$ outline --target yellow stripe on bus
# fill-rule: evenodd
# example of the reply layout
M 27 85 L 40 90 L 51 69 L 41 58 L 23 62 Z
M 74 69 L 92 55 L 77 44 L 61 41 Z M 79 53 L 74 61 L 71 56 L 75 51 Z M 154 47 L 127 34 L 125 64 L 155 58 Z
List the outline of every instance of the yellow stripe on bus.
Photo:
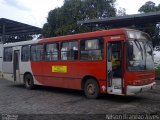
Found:
M 52 66 L 52 72 L 63 73 L 67 73 L 67 66 Z

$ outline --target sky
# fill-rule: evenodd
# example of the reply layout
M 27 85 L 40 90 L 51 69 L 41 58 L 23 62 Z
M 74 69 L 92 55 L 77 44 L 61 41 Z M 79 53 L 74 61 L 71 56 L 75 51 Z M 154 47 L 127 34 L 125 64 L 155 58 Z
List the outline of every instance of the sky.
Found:
M 42 28 L 44 23 L 46 22 L 46 20 L 49 11 L 55 9 L 53 8 L 61 7 L 63 4 L 63 0 L 0 0 L 0 18 L 5 18 L 28 24 Z M 116 4 L 116 8 L 117 8 L 121 7 L 126 9 L 126 13 L 130 15 L 131 14 L 136 14 L 138 13 L 138 9 L 149 0 L 117 0 Z M 150 0 L 157 4 L 160 4 L 160 1 L 158 0 Z

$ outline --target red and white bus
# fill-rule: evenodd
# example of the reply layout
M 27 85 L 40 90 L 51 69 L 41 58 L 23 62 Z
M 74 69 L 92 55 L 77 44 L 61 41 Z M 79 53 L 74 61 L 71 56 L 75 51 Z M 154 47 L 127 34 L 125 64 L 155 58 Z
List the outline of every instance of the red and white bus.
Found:
M 5 44 L 3 46 L 3 62 L 2 66 L 3 70 L 3 76 L 5 79 L 13 81 L 19 83 L 24 83 L 26 88 L 31 89 L 36 85 L 41 85 L 57 87 L 73 89 L 84 90 L 86 97 L 91 98 L 97 98 L 99 94 L 103 94 L 128 95 L 133 95 L 137 93 L 151 89 L 155 83 L 155 75 L 153 57 L 153 51 L 150 38 L 146 33 L 137 30 L 121 28 L 119 29 L 115 29 L 98 31 L 72 35 L 62 36 L 37 40 Z

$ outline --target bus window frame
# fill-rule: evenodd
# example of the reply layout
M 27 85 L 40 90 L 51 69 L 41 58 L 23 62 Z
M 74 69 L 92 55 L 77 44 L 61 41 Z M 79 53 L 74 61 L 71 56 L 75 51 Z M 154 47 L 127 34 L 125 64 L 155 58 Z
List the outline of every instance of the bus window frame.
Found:
M 105 57 L 104 53 L 105 55 L 105 38 L 102 36 L 98 37 L 93 37 L 89 38 L 91 37 L 88 38 L 80 39 L 80 44 L 79 42 L 80 49 L 79 56 L 79 60 L 83 62 L 89 62 L 87 61 L 91 62 L 104 61 L 105 60 L 104 56 Z M 98 39 L 98 40 L 102 39 L 103 41 L 103 51 L 102 49 L 103 52 L 102 59 L 96 60 L 82 60 L 81 57 L 81 49 L 82 51 L 81 44 L 82 41 L 91 40 L 95 40 L 93 39 Z M 91 49 L 94 50 L 101 50 L 99 49 Z
M 33 62 L 39 62 L 44 61 L 44 43 L 38 43 L 30 45 L 30 61 Z M 43 48 L 42 53 L 42 59 L 40 60 L 35 60 L 37 61 L 33 60 L 32 61 L 32 57 L 31 50 L 32 46 L 36 46 L 37 45 L 42 45 L 42 50 Z
M 21 48 L 21 62 L 26 62 L 31 61 L 31 45 L 27 44 L 29 45 L 22 45 Z M 24 47 L 27 46 L 29 47 L 29 51 L 27 52 L 29 52 L 29 56 L 28 60 L 22 60 L 22 51 L 23 47 Z
M 3 62 L 13 62 L 13 46 L 8 46 L 10 47 L 4 47 L 3 50 L 3 58 Z M 5 54 L 4 53 L 6 48 L 11 48 L 12 50 L 12 57 L 10 61 L 8 61 L 4 60 L 5 59 L 4 55 L 7 55 Z
M 80 49 L 80 46 L 79 48 L 80 44 L 80 43 L 78 39 L 76 40 L 75 39 L 71 40 L 61 41 L 60 42 L 59 46 L 60 44 L 59 51 L 59 60 L 63 62 L 70 62 L 79 61 L 79 55 L 80 51 L 79 53 Z M 77 49 L 78 47 L 78 58 L 75 60 L 62 60 L 61 57 L 61 51 L 62 45 L 63 43 L 67 43 L 68 42 L 77 42 L 78 44 Z
M 44 43 L 43 46 L 43 61 L 48 62 L 58 62 L 60 59 L 60 42 L 46 42 L 48 43 Z M 46 57 L 45 59 L 46 56 L 45 57 L 46 54 L 46 46 L 49 44 L 58 44 L 58 59 L 56 60 L 46 60 Z

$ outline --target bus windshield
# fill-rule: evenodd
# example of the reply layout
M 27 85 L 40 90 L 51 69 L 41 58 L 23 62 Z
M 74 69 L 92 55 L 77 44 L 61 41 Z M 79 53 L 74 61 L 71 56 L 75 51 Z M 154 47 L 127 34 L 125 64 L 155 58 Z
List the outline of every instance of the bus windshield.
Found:
M 127 44 L 127 67 L 128 71 L 139 71 L 150 70 L 154 69 L 154 68 L 153 53 L 152 55 L 153 51 L 152 46 L 148 40 L 144 40 L 130 39 Z

